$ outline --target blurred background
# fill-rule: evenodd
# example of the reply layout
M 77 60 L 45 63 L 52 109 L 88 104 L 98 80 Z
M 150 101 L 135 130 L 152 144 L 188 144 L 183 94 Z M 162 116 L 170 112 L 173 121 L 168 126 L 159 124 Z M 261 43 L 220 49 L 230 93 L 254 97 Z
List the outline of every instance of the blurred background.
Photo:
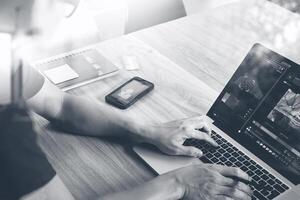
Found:
M 197 13 L 206 12 L 211 9 L 231 3 L 246 0 L 81 0 L 78 9 L 71 18 L 63 20 L 60 24 L 54 35 L 46 39 L 42 43 L 36 44 L 32 43 L 23 49 L 30 61 L 34 61 L 85 46 L 117 37 L 155 25 Z M 293 12 L 300 13 L 300 0 L 270 0 L 277 4 L 290 10 Z

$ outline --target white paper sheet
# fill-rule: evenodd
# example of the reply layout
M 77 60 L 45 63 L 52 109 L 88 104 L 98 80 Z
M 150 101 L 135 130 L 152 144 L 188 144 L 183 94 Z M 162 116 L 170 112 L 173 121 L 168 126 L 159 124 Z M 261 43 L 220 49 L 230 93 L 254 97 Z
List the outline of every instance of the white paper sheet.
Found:
M 55 84 L 59 84 L 65 82 L 79 77 L 79 75 L 68 65 L 66 64 L 52 69 L 46 70 L 44 72 L 45 76 L 52 82 Z

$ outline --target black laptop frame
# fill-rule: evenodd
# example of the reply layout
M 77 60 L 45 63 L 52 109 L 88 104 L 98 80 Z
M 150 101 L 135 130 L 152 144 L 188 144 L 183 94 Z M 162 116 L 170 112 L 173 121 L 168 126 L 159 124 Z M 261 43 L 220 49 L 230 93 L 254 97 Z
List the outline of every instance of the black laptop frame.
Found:
M 258 148 L 260 146 L 256 137 L 254 139 L 251 134 L 247 134 L 247 129 L 251 128 L 251 123 L 253 123 L 253 119 L 259 114 L 258 111 L 262 109 L 265 101 L 267 101 L 271 94 L 277 91 L 278 89 L 279 82 L 286 78 L 288 71 L 298 74 L 300 81 L 300 66 L 294 62 L 267 48 L 262 45 L 257 43 L 251 49 L 239 67 L 235 72 L 222 91 L 210 109 L 207 114 L 214 122 L 214 124 L 228 135 L 250 151 L 295 184 L 300 184 L 300 177 L 286 170 L 283 166 L 279 166 L 276 159 L 274 159 L 274 155 L 272 155 L 264 149 Z M 265 90 L 265 93 L 261 92 L 263 94 L 256 94 L 256 96 L 262 96 L 261 99 L 257 100 L 259 102 L 249 100 L 248 106 L 254 105 L 252 111 L 247 111 L 243 117 L 238 117 L 233 113 L 220 105 L 226 103 L 221 103 L 230 89 L 235 90 L 231 88 L 234 82 L 238 83 L 238 77 L 243 73 L 242 70 L 249 70 L 248 65 L 249 61 L 255 57 L 257 62 L 264 61 L 272 62 L 276 69 L 274 73 L 274 82 L 269 84 L 270 88 Z M 264 136 L 265 141 L 276 142 L 273 138 L 266 138 L 269 136 Z M 242 87 L 250 88 L 251 82 Z M 229 117 L 231 119 L 230 123 L 226 122 Z M 223 115 L 227 115 L 225 120 Z M 278 69 L 278 75 L 276 72 Z M 266 77 L 267 80 L 270 77 Z M 223 114 L 218 113 L 219 111 Z

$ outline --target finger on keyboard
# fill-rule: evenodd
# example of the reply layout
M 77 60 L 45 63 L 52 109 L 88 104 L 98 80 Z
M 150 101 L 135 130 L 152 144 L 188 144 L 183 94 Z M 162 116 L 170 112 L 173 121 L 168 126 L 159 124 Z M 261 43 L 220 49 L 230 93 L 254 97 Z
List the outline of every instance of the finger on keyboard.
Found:
M 247 183 L 252 181 L 252 178 L 246 173 L 240 169 L 235 167 L 228 167 L 220 165 L 212 165 L 212 167 L 218 171 L 221 174 L 226 177 L 228 177 L 245 182 L 247 182 Z

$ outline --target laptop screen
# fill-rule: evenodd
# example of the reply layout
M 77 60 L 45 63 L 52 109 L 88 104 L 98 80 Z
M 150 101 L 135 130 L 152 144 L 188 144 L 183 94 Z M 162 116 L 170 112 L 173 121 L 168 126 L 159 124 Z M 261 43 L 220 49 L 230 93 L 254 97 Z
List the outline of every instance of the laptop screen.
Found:
M 225 87 L 211 108 L 207 115 L 215 121 L 215 125 L 221 129 L 253 153 L 259 157 L 295 184 L 300 184 L 300 66 L 256 43 Z

